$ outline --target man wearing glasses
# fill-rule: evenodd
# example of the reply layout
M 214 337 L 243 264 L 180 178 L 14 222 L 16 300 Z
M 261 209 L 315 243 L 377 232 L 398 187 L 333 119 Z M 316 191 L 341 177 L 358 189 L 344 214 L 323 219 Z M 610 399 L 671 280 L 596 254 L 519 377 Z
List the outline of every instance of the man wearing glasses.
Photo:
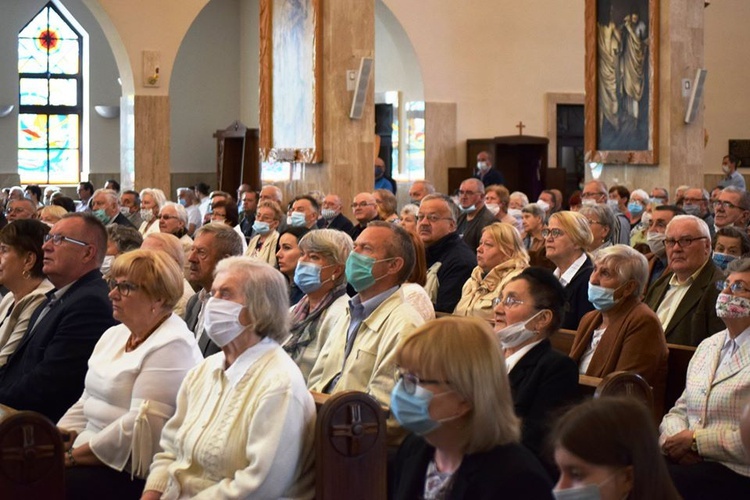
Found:
M 723 329 L 724 325 L 716 315 L 715 306 L 719 292 L 714 284 L 724 279 L 721 271 L 715 267 L 711 259 L 711 241 L 708 227 L 704 221 L 691 215 L 676 215 L 666 227 L 665 245 L 670 271 L 654 282 L 648 291 L 645 302 L 650 308 L 656 312 L 662 325 L 668 343 L 697 346 L 703 339 Z
M 351 205 L 352 212 L 357 222 L 349 233 L 355 242 L 357 238 L 372 220 L 381 220 L 378 214 L 376 201 L 373 195 L 367 192 L 363 192 L 356 195 Z
M 112 315 L 112 306 L 108 296 L 108 288 L 99 269 L 104 259 L 107 246 L 107 235 L 104 225 L 90 212 L 68 214 L 52 227 L 43 246 L 44 256 L 43 272 L 55 287 L 48 295 L 48 299 L 35 310 L 30 319 L 28 328 L 16 351 L 0 370 L 0 402 L 16 409 L 39 411 L 55 423 L 81 395 L 89 357 L 102 333 L 116 323 Z
M 714 219 L 716 230 L 730 226 L 734 226 L 744 231 L 750 217 L 750 194 L 744 190 L 736 187 L 730 186 L 722 190 L 717 199 L 713 204 L 715 212 Z
M 463 181 L 460 186 L 459 191 L 459 201 L 461 213 L 457 221 L 457 231 L 465 243 L 475 252 L 476 252 L 484 227 L 497 221 L 494 216 L 485 206 L 484 200 L 485 196 L 485 188 L 481 181 L 471 178 Z

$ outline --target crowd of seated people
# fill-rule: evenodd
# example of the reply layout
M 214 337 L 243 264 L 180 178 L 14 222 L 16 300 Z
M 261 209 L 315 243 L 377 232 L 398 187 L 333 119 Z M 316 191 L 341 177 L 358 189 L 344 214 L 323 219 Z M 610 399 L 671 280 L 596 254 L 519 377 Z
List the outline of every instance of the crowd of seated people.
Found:
M 427 181 L 413 182 L 404 207 L 389 189 L 358 193 L 297 193 L 288 197 L 276 186 L 240 186 L 236 195 L 199 185 L 177 189 L 174 203 L 157 188 L 123 191 L 111 180 L 100 190 L 83 181 L 75 204 L 58 190 L 8 189 L 0 239 L 0 404 L 39 412 L 58 424 L 64 445 L 68 498 L 101 497 L 101 490 L 120 498 L 313 497 L 315 409 L 310 391 L 331 394 L 352 390 L 366 392 L 388 411 L 389 495 L 393 498 L 569 498 L 595 494 L 603 498 L 732 498 L 750 490 L 750 456 L 742 444 L 740 417 L 750 397 L 750 287 L 749 195 L 741 188 L 682 187 L 671 205 L 665 189 L 633 190 L 592 180 L 564 207 L 562 193 L 549 189 L 532 198 L 487 180 L 494 170 L 486 158 L 477 178 L 464 179 L 454 197 L 440 193 Z M 622 370 L 640 375 L 652 389 L 653 405 L 618 399 L 582 403 L 579 376 L 600 379 Z M 663 407 L 670 343 L 694 349 L 682 395 L 673 408 Z M 559 352 L 550 340 L 562 329 L 572 331 L 572 348 Z M 341 208 L 351 199 L 351 222 Z M 663 416 L 658 436 L 652 423 Z

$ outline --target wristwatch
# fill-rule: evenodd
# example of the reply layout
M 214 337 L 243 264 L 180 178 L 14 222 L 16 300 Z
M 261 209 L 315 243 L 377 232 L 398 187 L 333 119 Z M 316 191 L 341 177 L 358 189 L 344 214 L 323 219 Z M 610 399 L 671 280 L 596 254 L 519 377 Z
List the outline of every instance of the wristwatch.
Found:
M 698 448 L 696 438 L 696 433 L 694 432 L 692 436 L 692 440 L 690 448 L 692 452 L 698 453 Z

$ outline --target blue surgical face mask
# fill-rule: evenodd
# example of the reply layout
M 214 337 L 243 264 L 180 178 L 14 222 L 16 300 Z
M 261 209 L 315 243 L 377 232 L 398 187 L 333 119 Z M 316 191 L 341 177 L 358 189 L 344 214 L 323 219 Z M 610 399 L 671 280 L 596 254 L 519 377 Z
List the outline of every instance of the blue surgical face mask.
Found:
M 288 220 L 290 226 L 295 227 L 301 227 L 306 226 L 306 218 L 304 213 L 300 212 L 293 212 Z
M 724 253 L 714 252 L 712 256 L 712 261 L 713 259 L 714 264 L 722 270 L 726 270 L 728 264 L 736 259 L 735 256 Z
M 93 210 L 93 215 L 98 219 L 105 225 L 109 223 L 111 219 L 106 213 L 104 209 Z
M 321 282 L 321 270 L 332 266 L 327 266 L 323 267 L 314 263 L 302 261 L 299 261 L 295 270 L 294 281 L 303 293 L 308 294 L 317 291 L 326 282 L 330 281 L 335 278 L 333 276 L 324 282 Z
M 617 289 L 607 288 L 589 283 L 588 290 L 588 301 L 599 311 L 606 311 L 610 309 L 619 301 L 614 300 L 614 295 Z
M 333 209 L 324 208 L 321 212 L 322 216 L 327 220 L 333 219 L 337 214 L 335 210 Z
M 476 207 L 474 204 L 466 208 L 462 207 L 460 207 L 460 211 L 465 214 L 471 213 L 475 211 L 476 211 Z
M 638 217 L 637 216 L 643 213 L 644 208 L 640 203 L 634 202 L 632 202 L 628 204 L 628 211 L 632 214 L 630 215 Z
M 391 392 L 391 402 L 390 409 L 393 415 L 400 425 L 409 431 L 421 436 L 429 433 L 436 429 L 440 426 L 440 422 L 432 419 L 429 413 L 430 403 L 434 396 L 431 391 L 419 385 L 416 385 L 414 394 L 410 394 L 405 390 L 403 380 L 399 380 Z
M 184 206 L 182 207 L 187 207 L 187 203 L 186 199 L 179 199 L 178 201 L 180 205 Z
M 270 231 L 270 226 L 267 222 L 261 221 L 256 220 L 253 224 L 252 229 L 257 233 L 261 235 L 265 235 L 269 233 Z
M 358 293 L 371 287 L 375 284 L 377 280 L 381 279 L 387 275 L 384 275 L 379 278 L 373 277 L 372 270 L 375 263 L 386 261 L 394 259 L 392 258 L 377 260 L 371 257 L 360 254 L 356 252 L 351 252 L 346 262 L 345 272 L 348 282 Z

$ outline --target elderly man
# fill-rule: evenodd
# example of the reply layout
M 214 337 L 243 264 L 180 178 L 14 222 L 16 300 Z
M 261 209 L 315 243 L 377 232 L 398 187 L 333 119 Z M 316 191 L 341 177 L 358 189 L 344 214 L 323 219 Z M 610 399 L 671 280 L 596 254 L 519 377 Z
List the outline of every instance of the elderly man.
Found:
M 646 286 L 647 290 L 656 280 L 658 280 L 668 267 L 666 248 L 665 244 L 666 232 L 666 227 L 676 215 L 684 215 L 684 213 L 679 207 L 671 205 L 661 205 L 652 211 L 651 218 L 648 225 L 647 236 L 647 244 L 650 251 L 646 256 L 649 268 L 649 276 Z
M 44 256 L 43 272 L 56 288 L 48 294 L 48 299 L 32 314 L 27 331 L 14 353 L 0 370 L 0 402 L 16 409 L 38 411 L 55 423 L 82 394 L 89 356 L 103 332 L 116 323 L 112 316 L 112 306 L 108 296 L 108 288 L 99 270 L 104 258 L 107 246 L 107 235 L 104 225 L 91 214 L 75 213 L 65 215 L 50 231 L 43 246 Z
M 319 203 L 311 196 L 307 195 L 300 195 L 295 198 L 292 204 L 291 213 L 291 227 L 305 227 L 308 229 L 316 229 L 320 211 Z
M 357 238 L 367 226 L 369 222 L 374 221 L 381 220 L 378 214 L 376 201 L 372 193 L 363 192 L 356 195 L 351 205 L 354 217 L 357 222 L 349 233 L 352 238 L 355 242 Z
M 471 178 L 463 181 L 460 186 L 459 191 L 459 202 L 461 214 L 457 221 L 457 232 L 470 249 L 476 252 L 483 229 L 488 225 L 497 221 L 494 216 L 485 206 L 484 200 L 485 194 L 484 184 L 477 179 Z
M 736 170 L 740 162 L 738 157 L 734 155 L 727 155 L 723 157 L 721 169 L 725 176 L 719 183 L 720 187 L 725 188 L 731 186 L 744 190 L 746 189 L 746 183 L 744 177 Z
M 409 303 L 400 287 L 409 277 L 415 264 L 415 251 L 410 235 L 398 225 L 380 221 L 371 223 L 358 237 L 346 266 L 347 280 L 358 293 L 350 301 L 346 312 L 334 325 L 308 378 L 308 387 L 314 391 L 332 393 L 355 390 L 367 392 L 383 406 L 390 407 L 390 395 L 395 382 L 395 367 L 394 358 L 397 344 L 425 321 Z M 392 416 L 386 425 L 390 444 L 396 444 L 403 435 Z
M 670 271 L 655 282 L 648 291 L 645 301 L 649 307 L 657 313 L 665 333 L 668 343 L 697 346 L 701 341 L 724 328 L 722 321 L 717 317 L 715 307 L 719 292 L 714 284 L 723 279 L 723 275 L 719 269 L 715 267 L 711 259 L 711 239 L 707 225 L 702 220 L 690 215 L 678 215 L 667 225 L 665 244 Z
M 184 319 L 189 329 L 195 333 L 202 353 L 205 357 L 220 351 L 219 347 L 212 342 L 204 332 L 204 318 L 203 314 L 206 303 L 211 296 L 211 288 L 213 281 L 215 268 L 219 261 L 229 256 L 239 256 L 243 254 L 242 237 L 231 227 L 222 223 L 210 223 L 200 227 L 196 232 L 193 246 L 188 256 L 189 267 L 188 280 L 195 286 L 200 287 L 199 291 L 188 301 L 185 312 Z
M 729 226 L 734 226 L 744 231 L 750 219 L 750 194 L 742 189 L 732 186 L 722 189 L 717 200 L 713 204 L 715 212 L 714 219 L 716 230 Z
M 86 181 L 84 181 L 79 183 L 77 190 L 79 201 L 76 206 L 76 212 L 89 211 L 89 201 L 93 195 L 94 190 L 93 183 Z
M 185 187 L 177 188 L 177 195 L 179 203 L 185 207 L 188 217 L 188 224 L 186 228 L 190 236 L 194 235 L 195 230 L 202 225 L 202 220 L 199 205 L 199 201 L 195 195 L 195 191 L 191 188 Z
M 480 180 L 485 187 L 496 184 L 504 184 L 505 182 L 503 174 L 497 170 L 493 168 L 493 159 L 491 154 L 487 151 L 482 151 L 477 156 L 476 173 L 473 177 Z
M 32 200 L 25 198 L 20 199 L 13 199 L 8 202 L 6 211 L 7 221 L 10 222 L 21 219 L 33 219 L 37 217 L 37 210 L 36 203 Z
M 283 194 L 280 188 L 276 186 L 272 185 L 266 185 L 261 188 L 260 194 L 260 201 L 273 201 L 277 203 L 281 206 L 282 204 Z
M 434 186 L 430 183 L 424 180 L 418 180 L 413 182 L 411 187 L 409 193 L 410 202 L 418 206 L 421 202 L 424 197 L 435 192 Z
M 593 180 L 588 182 L 584 185 L 584 189 L 581 195 L 583 205 L 600 204 L 607 204 L 608 196 L 608 190 L 606 184 L 599 180 Z M 630 238 L 630 222 L 626 215 L 619 211 L 614 202 L 612 208 L 616 215 L 617 223 L 614 228 L 614 232 L 613 244 L 623 244 L 628 245 Z
M 669 203 L 669 194 L 666 188 L 660 187 L 654 187 L 651 191 L 650 195 L 651 201 L 657 205 L 657 206 L 662 205 Z
M 143 221 L 140 215 L 140 196 L 138 192 L 133 190 L 125 190 L 120 196 L 120 206 L 123 214 L 134 227 L 139 228 Z
M 349 219 L 344 216 L 341 212 L 343 205 L 340 197 L 335 194 L 329 194 L 323 199 L 322 208 L 322 218 L 317 225 L 322 228 L 336 229 L 350 234 L 354 226 Z
M 433 303 L 436 312 L 452 313 L 460 298 L 463 285 L 467 281 L 477 264 L 475 250 L 470 249 L 459 236 L 456 230 L 459 209 L 448 196 L 433 193 L 422 200 L 417 217 L 417 233 L 425 246 L 428 271 L 425 288 Z
M 92 213 L 105 224 L 117 224 L 131 227 L 135 227 L 121 212 L 116 191 L 109 189 L 99 189 L 94 192 L 92 199 Z
M 695 216 L 703 220 L 709 228 L 712 238 L 715 235 L 714 218 L 709 209 L 709 195 L 708 191 L 702 188 L 694 187 L 690 187 L 683 193 L 683 209 L 686 214 Z

